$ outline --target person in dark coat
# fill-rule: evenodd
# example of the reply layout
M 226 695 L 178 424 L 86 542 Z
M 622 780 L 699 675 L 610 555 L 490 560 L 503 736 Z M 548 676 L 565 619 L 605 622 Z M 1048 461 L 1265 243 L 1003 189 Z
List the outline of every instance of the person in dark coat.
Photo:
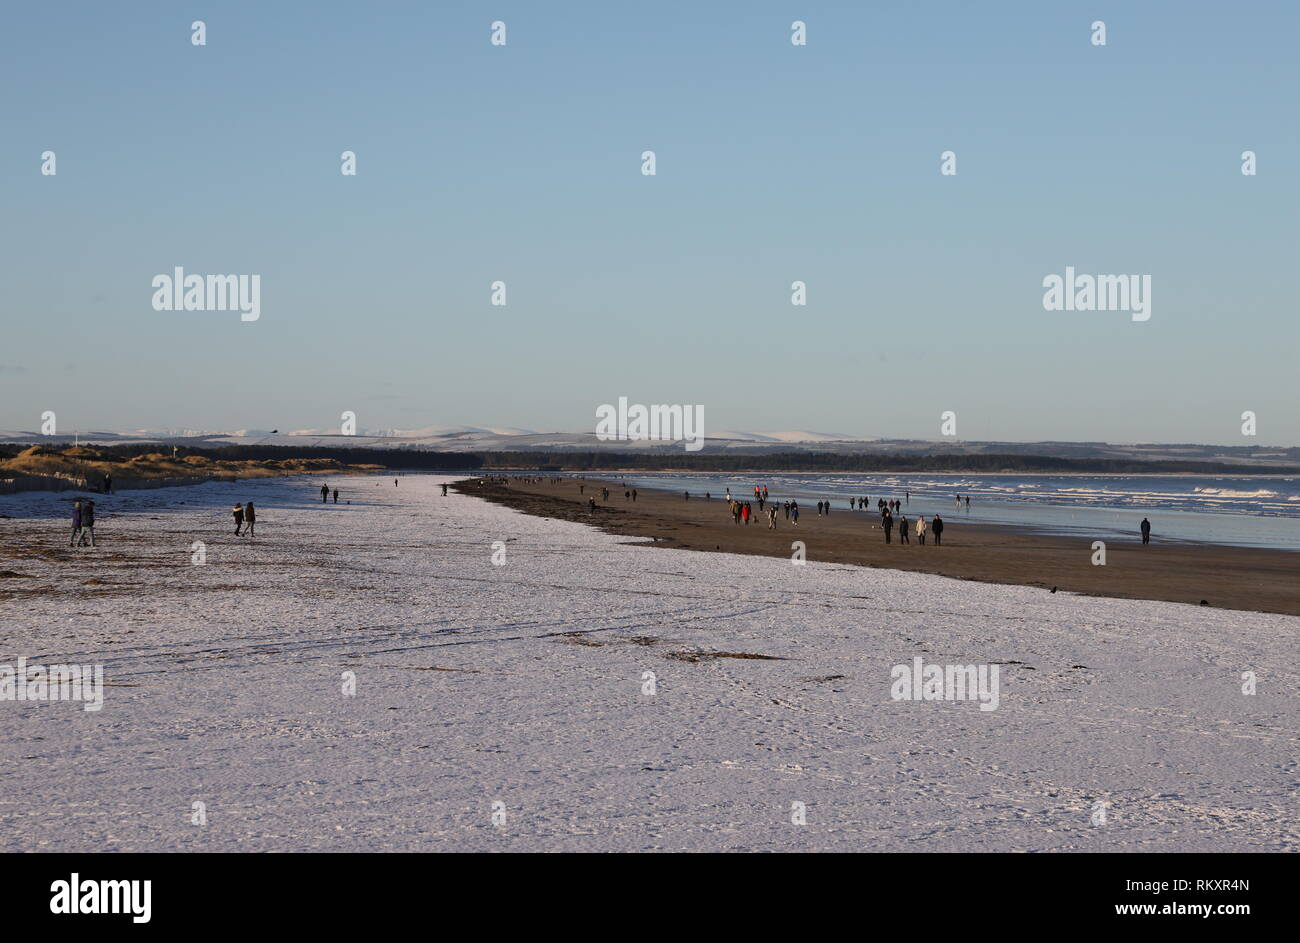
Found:
M 322 503 L 326 503 L 328 501 L 329 489 L 327 485 L 322 485 L 321 491 L 322 499 Z
M 82 546 L 86 545 L 88 540 L 91 547 L 95 547 L 94 530 L 94 502 L 91 500 L 86 502 L 82 510 L 81 523 L 82 521 L 82 531 L 80 540 L 77 546 Z
M 234 519 L 235 527 L 235 535 L 240 537 L 244 519 L 244 510 L 242 505 L 237 503 L 232 510 L 232 515 Z
M 885 536 L 885 541 L 888 545 L 891 541 L 892 530 L 894 523 L 892 515 L 887 507 L 882 514 L 882 526 Z
M 1143 544 L 1149 544 L 1151 526 L 1148 519 L 1144 518 L 1140 526 Z
M 74 502 L 72 513 L 72 532 L 69 546 L 75 546 L 78 538 L 81 534 L 82 530 L 82 505 L 79 499 Z
M 936 513 L 932 519 L 930 530 L 934 538 L 934 543 L 936 546 L 941 544 L 941 537 L 944 527 L 944 523 L 941 517 Z
M 254 536 L 254 531 L 256 519 L 256 514 L 253 502 L 249 501 L 246 505 L 244 513 L 244 519 L 246 526 L 246 533 L 249 537 Z

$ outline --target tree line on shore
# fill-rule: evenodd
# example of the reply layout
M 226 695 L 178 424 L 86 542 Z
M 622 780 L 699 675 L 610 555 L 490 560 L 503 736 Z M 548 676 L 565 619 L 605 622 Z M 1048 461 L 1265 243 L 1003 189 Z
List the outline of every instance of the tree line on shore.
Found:
M 392 449 L 266 445 L 239 445 L 195 447 L 177 445 L 175 457 L 200 456 L 219 462 L 330 459 L 349 465 L 382 465 L 389 470 L 456 471 L 495 470 L 590 471 L 779 472 L 940 473 L 944 472 L 1061 474 L 1066 473 L 1126 474 L 1144 473 L 1259 474 L 1300 474 L 1300 468 L 1186 460 L 1154 460 L 1081 458 L 1004 454 L 848 454 L 793 451 L 737 454 L 583 451 L 428 452 L 411 449 Z M 99 454 L 124 460 L 173 448 L 156 442 L 139 444 L 94 446 Z M 16 456 L 23 446 L 0 446 L 0 459 Z

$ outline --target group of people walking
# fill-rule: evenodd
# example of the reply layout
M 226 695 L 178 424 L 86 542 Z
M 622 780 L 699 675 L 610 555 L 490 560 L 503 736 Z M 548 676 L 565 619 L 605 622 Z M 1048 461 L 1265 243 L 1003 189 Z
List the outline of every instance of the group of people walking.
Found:
M 256 520 L 256 512 L 253 502 L 249 501 L 246 505 L 236 504 L 233 509 L 236 536 L 254 536 L 254 531 Z
M 72 513 L 72 532 L 69 546 L 95 546 L 94 529 L 95 520 L 94 501 L 89 499 L 84 503 L 79 499 L 74 502 Z
M 797 526 L 799 518 L 799 507 L 797 501 L 785 501 L 779 505 L 773 502 L 768 502 L 765 489 L 761 491 L 756 490 L 759 495 L 757 501 L 759 509 L 756 513 L 750 501 L 739 501 L 728 497 L 728 509 L 735 523 L 748 525 L 758 514 L 764 514 L 768 522 L 768 529 L 777 529 L 777 518 L 779 513 L 783 513 L 786 520 Z
M 919 515 L 914 525 L 908 520 L 905 512 L 899 509 L 897 518 L 892 511 L 896 509 L 881 501 L 881 524 L 887 544 L 892 542 L 892 531 L 897 525 L 900 544 L 909 544 L 909 534 L 914 532 L 918 544 L 925 545 L 927 532 L 932 533 L 934 545 L 940 545 L 944 526 L 944 522 L 939 514 L 934 515 L 929 526 L 923 515 Z M 891 503 L 897 506 L 897 501 Z

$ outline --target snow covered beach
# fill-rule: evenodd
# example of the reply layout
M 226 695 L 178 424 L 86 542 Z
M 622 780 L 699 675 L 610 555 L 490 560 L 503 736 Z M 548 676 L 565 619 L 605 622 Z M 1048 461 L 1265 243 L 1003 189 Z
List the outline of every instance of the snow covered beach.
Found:
M 0 701 L 0 848 L 11 851 L 580 850 L 1183 851 L 1296 850 L 1296 617 L 1070 595 L 888 570 L 640 547 L 580 524 L 541 519 L 440 489 L 438 476 L 330 479 L 345 503 L 321 505 L 318 479 L 264 480 L 112 495 L 102 500 L 96 551 L 66 549 L 68 495 L 41 493 L 0 498 L 0 595 L 0 662 L 103 664 L 104 709 L 84 712 L 79 704 Z M 982 712 L 974 701 L 893 701 L 891 669 L 920 655 L 928 664 L 999 665 L 999 708 Z M 259 506 L 257 538 L 234 538 L 229 505 L 251 499 Z M 1257 694 L 1242 694 L 1244 671 L 1257 677 Z M 192 542 L 205 543 L 205 563 L 192 564 Z

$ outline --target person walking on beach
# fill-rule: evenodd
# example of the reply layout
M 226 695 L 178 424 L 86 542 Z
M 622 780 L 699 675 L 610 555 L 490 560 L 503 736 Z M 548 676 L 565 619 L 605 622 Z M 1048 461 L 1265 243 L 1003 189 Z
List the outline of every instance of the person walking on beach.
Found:
M 964 497 L 965 502 L 965 506 L 968 511 L 970 507 L 970 496 L 968 495 Z
M 91 547 L 95 547 L 94 528 L 94 504 L 93 500 L 88 500 L 83 508 L 81 517 L 82 531 L 78 546 L 85 546 L 88 540 Z
M 769 522 L 768 529 L 777 529 L 777 509 L 775 505 L 772 505 L 768 507 L 767 513 Z
M 69 546 L 75 546 L 82 531 L 82 505 L 79 499 L 74 502 L 72 510 L 72 532 Z
M 1151 526 L 1149 521 L 1145 516 L 1140 525 L 1143 545 L 1149 544 Z
M 898 521 L 900 544 L 909 544 L 909 523 L 904 513 L 900 513 Z
M 632 497 L 632 501 L 635 503 L 637 499 L 637 489 L 633 488 L 631 493 Z
M 890 510 L 886 508 L 882 516 L 882 527 L 884 531 L 885 541 L 887 544 L 891 543 L 892 530 L 894 522 Z
M 926 527 L 926 523 L 924 517 L 920 516 L 917 521 L 916 528 L 916 533 L 919 545 L 925 545 Z
M 940 515 L 935 514 L 932 520 L 931 529 L 934 539 L 934 545 L 941 545 L 941 537 L 944 525 Z
M 104 490 L 106 494 L 112 494 L 112 480 L 111 476 L 105 476 L 104 481 Z
M 237 503 L 232 510 L 235 526 L 235 535 L 240 537 L 244 519 L 244 510 L 242 505 Z
M 906 504 L 910 505 L 910 489 L 905 492 L 905 498 Z
M 441 487 L 442 491 L 442 496 L 446 497 L 448 494 L 448 487 L 447 483 L 442 483 Z
M 329 489 L 327 485 L 322 485 L 321 489 L 322 503 L 326 503 L 328 500 Z
M 797 526 L 799 517 L 799 510 L 797 502 L 792 502 L 790 512 L 792 526 Z
M 256 518 L 256 513 L 254 507 L 253 502 L 249 501 L 246 505 L 244 512 L 244 521 L 246 525 L 246 535 L 251 537 L 254 536 L 254 530 Z
M 336 487 L 333 491 L 333 504 L 337 504 L 338 500 L 339 492 Z

